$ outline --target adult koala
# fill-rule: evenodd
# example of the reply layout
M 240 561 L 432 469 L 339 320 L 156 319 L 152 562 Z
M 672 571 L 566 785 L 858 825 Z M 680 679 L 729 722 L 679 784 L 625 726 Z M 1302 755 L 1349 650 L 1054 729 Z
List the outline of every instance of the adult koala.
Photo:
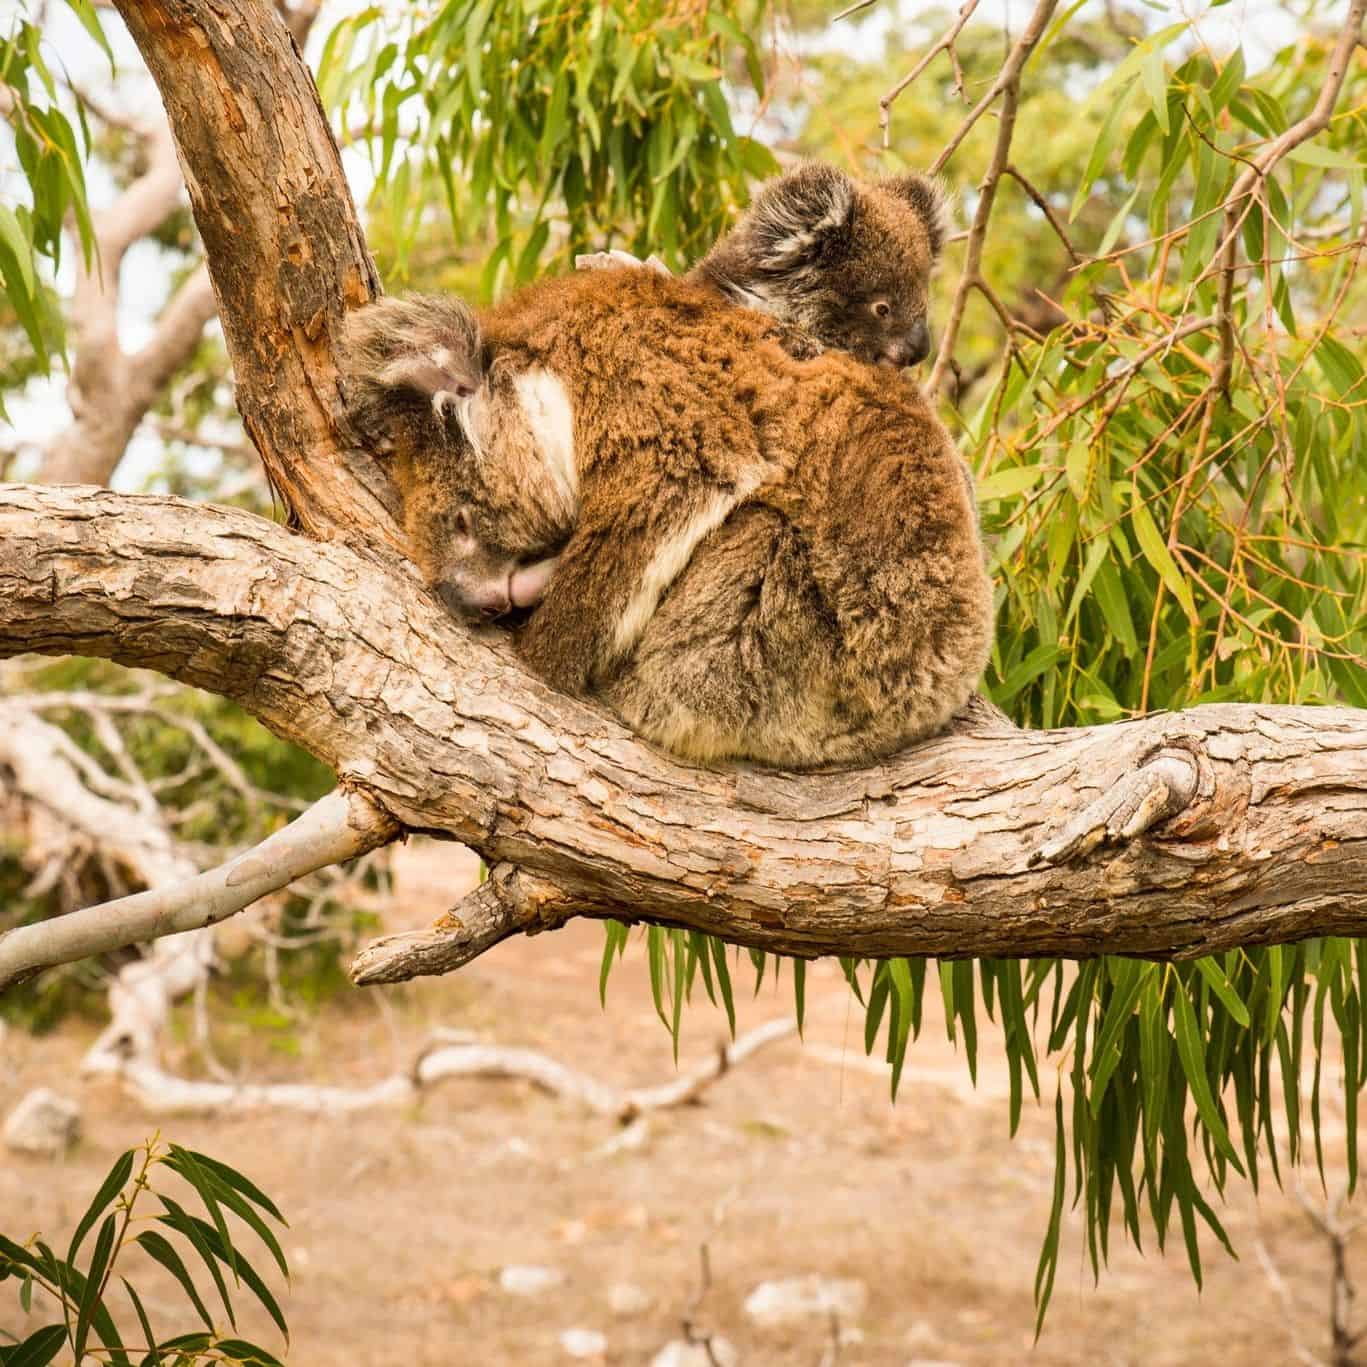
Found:
M 645 738 L 691 760 L 746 758 L 789 768 L 870 761 L 939 729 L 971 694 L 990 648 L 992 604 L 970 491 L 955 447 L 919 392 L 893 369 L 869 367 L 838 351 L 792 356 L 790 323 L 735 304 L 710 284 L 627 269 L 596 271 L 535 285 L 478 317 L 457 300 L 383 300 L 351 315 L 343 371 L 356 424 L 392 453 L 414 558 L 451 607 L 490 615 L 538 603 L 517 634 L 518 653 L 546 682 L 567 693 L 601 699 Z

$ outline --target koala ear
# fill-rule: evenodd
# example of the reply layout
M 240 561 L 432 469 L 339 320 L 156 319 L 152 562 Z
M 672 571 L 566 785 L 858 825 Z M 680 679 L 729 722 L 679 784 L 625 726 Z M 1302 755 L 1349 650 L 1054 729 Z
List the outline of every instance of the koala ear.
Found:
M 820 260 L 829 263 L 847 249 L 858 200 L 853 180 L 835 168 L 818 163 L 808 163 L 764 186 L 748 214 L 750 239 L 767 269 L 785 273 Z
M 945 186 L 939 179 L 915 174 L 887 178 L 877 182 L 878 188 L 894 196 L 912 209 L 921 218 L 928 236 L 932 254 L 938 256 L 948 233 L 950 214 L 950 198 Z

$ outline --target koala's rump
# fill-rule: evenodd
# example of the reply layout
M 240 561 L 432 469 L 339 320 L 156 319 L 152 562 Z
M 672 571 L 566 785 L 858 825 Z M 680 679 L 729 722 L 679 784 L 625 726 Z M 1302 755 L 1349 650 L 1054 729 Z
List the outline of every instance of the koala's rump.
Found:
M 883 394 L 875 405 L 856 387 L 802 424 L 808 439 L 788 477 L 759 490 L 701 543 L 654 613 L 632 656 L 607 690 L 607 699 L 630 725 L 665 747 L 701 760 L 733 755 L 795 767 L 862 762 L 894 751 L 939 728 L 962 706 L 984 664 L 990 639 L 991 597 L 964 479 L 949 438 L 919 400 Z

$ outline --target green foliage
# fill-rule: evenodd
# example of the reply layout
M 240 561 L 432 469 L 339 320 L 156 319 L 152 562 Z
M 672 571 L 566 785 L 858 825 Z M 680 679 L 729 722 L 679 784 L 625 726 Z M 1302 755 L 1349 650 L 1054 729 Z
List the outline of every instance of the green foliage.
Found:
M 267 1350 L 238 1337 L 233 1292 L 245 1285 L 288 1341 L 287 1324 L 276 1297 L 248 1257 L 241 1241 L 246 1230 L 264 1246 L 283 1277 L 289 1277 L 287 1262 L 269 1222 L 286 1223 L 276 1205 L 245 1176 L 209 1156 L 153 1140 L 118 1157 L 86 1209 L 62 1258 L 37 1235 L 22 1243 L 0 1233 L 0 1281 L 15 1280 L 20 1308 L 27 1319 L 50 1320 L 20 1340 L 12 1331 L 0 1330 L 11 1346 L 0 1345 L 0 1362 L 13 1367 L 44 1367 L 67 1349 L 78 1363 L 88 1354 L 129 1367 L 138 1353 L 141 1367 L 187 1367 L 200 1362 L 233 1362 L 280 1367 L 280 1360 Z M 163 1337 L 154 1331 L 142 1298 L 124 1273 L 128 1259 L 138 1251 L 170 1273 L 205 1329 Z M 209 1218 L 205 1220 L 153 1185 L 160 1168 L 187 1182 Z M 202 1263 L 210 1276 L 233 1334 L 224 1333 L 201 1293 L 191 1269 Z M 113 1310 L 125 1298 L 124 1324 L 136 1323 L 134 1332 L 120 1327 Z M 113 1282 L 117 1268 L 125 1296 L 116 1298 Z
M 1216 62 L 1203 50 L 1172 64 L 1166 55 L 1186 27 L 1174 24 L 1089 72 L 1090 99 L 1076 107 L 1077 51 L 1060 38 L 1027 80 L 1012 159 L 1046 193 L 1079 261 L 1027 199 L 1004 199 L 983 257 L 998 293 L 1058 279 L 1062 322 L 1007 335 L 986 308 L 964 356 L 997 356 L 977 393 L 971 365 L 957 421 L 975 467 L 1000 607 L 987 691 L 1025 725 L 1063 726 L 1216 700 L 1367 703 L 1367 392 L 1362 356 L 1363 171 L 1367 168 L 1367 64 L 1356 58 L 1334 120 L 1272 169 L 1261 196 L 1226 205 L 1244 165 L 1310 109 L 1323 87 L 1326 43 L 1303 41 L 1251 76 L 1240 51 Z M 909 1044 L 920 1033 L 926 992 L 938 989 L 947 1028 L 974 1074 L 980 1025 L 1001 1029 L 1009 1073 L 1008 1129 L 1015 1133 L 1027 1088 L 1038 1101 L 1042 1060 L 1056 1070 L 1057 1172 L 1035 1288 L 1041 1321 L 1055 1281 L 1064 1203 L 1081 1206 L 1093 1273 L 1106 1261 L 1114 1215 L 1137 1246 L 1149 1229 L 1161 1250 L 1175 1227 L 1199 1284 L 1203 1232 L 1233 1253 L 1200 1174 L 1222 1193 L 1231 1173 L 1255 1183 L 1301 1160 L 1307 1140 L 1323 1174 L 1321 1077 L 1336 1034 L 1343 1061 L 1344 1150 L 1350 1186 L 1357 1181 L 1358 1093 L 1367 1078 L 1363 997 L 1367 951 L 1352 941 L 1331 940 L 1240 951 L 1177 966 L 1127 960 L 843 963 L 849 985 L 865 1009 L 865 1045 L 888 1058 L 895 1096 Z M 645 933 L 655 1007 L 677 1039 L 680 1001 L 721 949 L 700 936 L 653 928 Z M 925 165 L 957 125 L 945 62 L 944 99 L 897 106 L 898 161 Z M 1233 214 L 1242 256 L 1233 279 L 1229 379 L 1220 383 L 1219 255 L 1226 212 Z M 804 138 L 859 141 L 858 117 L 823 86 L 820 112 Z M 980 124 L 957 155 L 967 179 L 979 176 L 996 129 Z M 995 70 L 971 27 L 960 55 L 968 78 Z M 863 77 L 866 127 L 873 128 L 878 80 Z M 621 927 L 610 935 L 603 974 L 627 938 Z M 752 953 L 757 982 L 767 961 Z
M 730 209 L 745 198 L 747 177 L 769 175 L 777 166 L 767 148 L 733 129 L 725 76 L 733 59 L 740 59 L 756 93 L 763 93 L 763 71 L 751 30 L 762 12 L 760 0 L 708 7 L 693 0 L 517 0 L 497 6 L 490 0 L 448 0 L 431 15 L 420 12 L 396 26 L 376 7 L 342 21 L 327 39 L 318 79 L 325 101 L 348 117 L 360 110 L 377 177 L 373 206 L 386 220 L 401 272 L 427 203 L 444 200 L 457 238 L 492 237 L 480 280 L 487 296 L 502 277 L 525 282 L 549 259 L 566 264 L 577 251 L 612 243 L 620 232 L 639 255 L 658 250 L 672 265 L 702 252 L 724 226 Z
M 1237 52 L 1218 68 L 1201 54 L 1163 77 L 1161 101 L 1147 78 L 1162 45 L 1139 46 L 1127 81 L 1113 75 L 1093 97 L 1109 111 L 1073 200 L 1079 205 L 1103 178 L 1148 205 L 1145 222 L 1122 212 L 1122 231 L 1139 240 L 1108 253 L 1105 235 L 1069 287 L 1067 301 L 1105 300 L 1105 316 L 1080 318 L 1038 341 L 1019 337 L 1003 358 L 996 384 L 965 420 L 1003 595 L 991 680 L 993 697 L 1021 721 L 1048 726 L 1226 699 L 1367 703 L 1367 423 L 1361 344 L 1345 326 L 1367 302 L 1363 281 L 1355 277 L 1361 246 L 1367 74 L 1359 68 L 1342 102 L 1359 110 L 1281 163 L 1267 182 L 1265 201 L 1249 204 L 1240 229 L 1251 265 L 1236 274 L 1233 313 L 1235 341 L 1228 399 L 1218 390 L 1217 263 L 1226 198 L 1244 157 L 1307 110 L 1319 90 L 1318 64 L 1305 49 L 1291 50 L 1251 81 Z
M 43 269 L 44 261 L 53 269 L 60 263 L 64 228 L 68 215 L 75 224 L 87 267 L 93 263 L 94 241 L 84 179 L 84 159 L 90 149 L 90 134 L 83 117 L 78 119 L 79 136 L 57 104 L 57 86 L 47 61 L 40 30 L 17 12 L 0 47 L 0 100 L 29 196 L 28 204 L 0 202 L 0 316 L 11 315 L 19 322 L 32 348 L 33 370 L 46 374 L 53 356 L 61 352 L 64 335 L 61 315 Z M 65 0 L 85 27 L 109 53 L 91 0 Z
M 1077 216 L 1099 185 L 1124 204 L 1102 236 L 1076 243 L 1093 254 L 1074 275 L 1064 301 L 1100 307 L 1040 339 L 1013 338 L 991 391 L 965 417 L 1002 599 L 990 692 L 1021 721 L 1049 727 L 1220 700 L 1367 703 L 1367 382 L 1349 323 L 1367 300 L 1360 277 L 1367 66 L 1354 66 L 1340 104 L 1348 112 L 1274 168 L 1260 198 L 1226 204 L 1245 162 L 1311 108 L 1323 83 L 1324 45 L 1298 44 L 1251 78 L 1239 50 L 1218 64 L 1202 51 L 1168 70 L 1162 52 L 1180 25 L 1143 42 L 1096 90 L 1089 107 L 1106 112 L 1072 201 Z M 1333 940 L 1231 953 L 1180 967 L 1105 960 L 1072 970 L 1031 964 L 1026 984 L 1052 978 L 1047 1050 L 1071 1057 L 1058 1102 L 1060 1174 L 1037 1287 L 1043 1314 L 1059 1253 L 1058 1218 L 1070 1169 L 1094 1272 L 1106 1258 L 1113 1206 L 1137 1245 L 1145 1206 L 1161 1249 L 1175 1212 L 1194 1277 L 1201 1281 L 1200 1226 L 1230 1245 L 1192 1170 L 1198 1153 L 1218 1193 L 1232 1171 L 1257 1184 L 1261 1160 L 1279 1181 L 1277 1118 L 1288 1161 L 1299 1161 L 1307 1122 L 1322 1175 L 1320 1082 L 1327 1022 L 1342 1042 L 1348 1184 L 1356 1183 L 1357 1095 L 1363 1083 L 1363 949 L 1351 941 Z M 1234 275 L 1228 393 L 1220 387 L 1219 254 L 1228 211 L 1248 262 Z M 1017 1024 L 1006 1031 L 1013 1069 L 1026 1037 Z M 1308 1046 L 1315 1079 L 1306 1098 L 1300 1075 Z

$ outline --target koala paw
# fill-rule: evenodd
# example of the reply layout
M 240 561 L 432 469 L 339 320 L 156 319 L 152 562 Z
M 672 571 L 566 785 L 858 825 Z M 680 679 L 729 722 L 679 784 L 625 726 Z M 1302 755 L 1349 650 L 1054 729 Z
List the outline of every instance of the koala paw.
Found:
M 585 270 L 618 268 L 622 267 L 648 269 L 667 275 L 671 274 L 669 269 L 659 257 L 653 254 L 644 261 L 621 249 L 614 249 L 604 252 L 578 254 L 575 258 L 576 269 Z
M 392 388 L 412 390 L 429 399 L 437 416 L 442 418 L 447 407 L 454 409 L 458 399 L 473 394 L 478 388 L 482 378 L 477 356 L 455 353 L 442 345 L 427 351 L 401 352 L 381 368 L 376 377 L 380 384 Z
M 482 337 L 474 312 L 458 300 L 420 297 L 405 299 L 381 299 L 350 313 L 346 320 L 339 356 L 347 405 L 353 426 L 376 454 L 433 439 L 432 418 L 440 431 L 447 428 L 449 418 L 458 417 L 460 402 L 477 391 L 484 378 Z

